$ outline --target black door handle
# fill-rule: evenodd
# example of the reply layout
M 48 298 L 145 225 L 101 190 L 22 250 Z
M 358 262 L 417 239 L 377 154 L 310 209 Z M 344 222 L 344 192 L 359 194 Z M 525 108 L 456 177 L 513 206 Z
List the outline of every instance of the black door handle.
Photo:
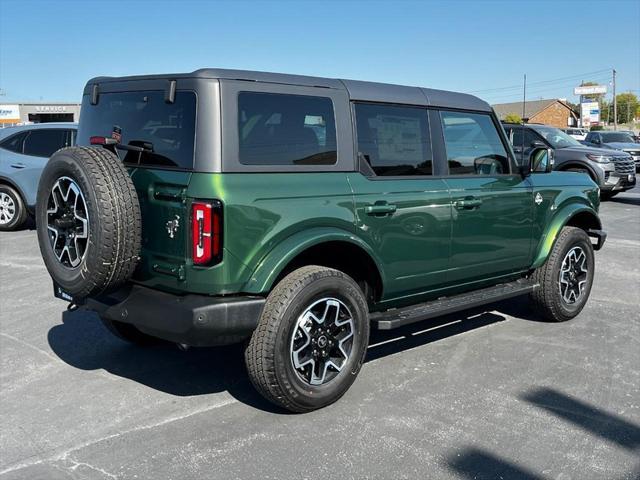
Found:
M 369 215 L 378 215 L 393 214 L 397 209 L 396 205 L 383 203 L 379 204 L 374 204 L 365 206 L 365 213 Z

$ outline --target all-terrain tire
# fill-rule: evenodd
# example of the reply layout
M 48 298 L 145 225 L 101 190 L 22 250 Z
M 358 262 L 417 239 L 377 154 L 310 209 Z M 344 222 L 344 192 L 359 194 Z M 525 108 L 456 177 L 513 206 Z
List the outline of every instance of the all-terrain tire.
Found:
M 23 200 L 19 193 L 13 188 L 4 184 L 0 184 L 0 198 L 5 198 L 9 201 L 4 205 L 0 205 L 0 209 L 8 209 L 4 214 L 3 219 L 11 218 L 8 221 L 0 223 L 0 231 L 12 231 L 21 228 L 24 224 L 28 216 L 27 210 Z M 8 211 L 10 207 L 12 211 Z
M 113 153 L 101 147 L 69 147 L 57 151 L 48 162 L 41 176 L 37 195 L 36 220 L 40 250 L 46 266 L 53 280 L 75 298 L 83 298 L 118 288 L 130 278 L 138 263 L 141 244 L 141 218 L 139 201 L 133 183 L 120 159 Z M 86 252 L 80 264 L 72 268 L 60 261 L 53 250 L 48 223 L 47 211 L 53 187 L 63 177 L 74 181 L 84 196 L 87 211 L 89 232 Z
M 104 326 L 115 336 L 126 342 L 139 346 L 153 346 L 162 343 L 162 340 L 144 333 L 133 325 L 100 317 L 101 320 Z
M 574 227 L 564 227 L 560 232 L 546 263 L 535 271 L 532 277 L 535 283 L 539 283 L 539 288 L 530 295 L 531 304 L 542 318 L 549 321 L 560 322 L 572 319 L 581 312 L 587 301 L 592 287 L 595 270 L 594 253 L 590 239 L 584 230 Z M 579 248 L 585 255 L 584 264 L 587 270 L 586 281 L 582 294 L 574 303 L 568 303 L 563 297 L 560 281 L 561 270 L 568 253 L 575 248 Z
M 245 360 L 250 379 L 257 390 L 272 403 L 294 412 L 306 412 L 326 406 L 338 400 L 353 383 L 362 365 L 368 344 L 370 326 L 366 301 L 361 290 L 355 282 L 343 272 L 319 266 L 306 266 L 292 272 L 276 285 L 268 297 L 258 324 L 245 351 Z M 292 340 L 299 317 L 311 305 L 328 297 L 337 299 L 347 307 L 353 319 L 353 341 L 350 355 L 337 375 L 326 383 L 314 385 L 304 381 L 294 368 L 291 358 Z

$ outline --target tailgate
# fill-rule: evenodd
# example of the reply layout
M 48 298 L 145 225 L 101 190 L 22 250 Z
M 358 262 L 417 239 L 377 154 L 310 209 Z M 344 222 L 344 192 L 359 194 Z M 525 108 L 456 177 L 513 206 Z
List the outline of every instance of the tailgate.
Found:
M 142 220 L 142 243 L 141 260 L 134 279 L 151 287 L 157 287 L 174 290 L 184 290 L 185 270 L 188 253 L 189 213 L 188 203 L 184 197 L 191 176 L 190 172 L 140 168 L 131 168 L 130 173 L 140 200 Z

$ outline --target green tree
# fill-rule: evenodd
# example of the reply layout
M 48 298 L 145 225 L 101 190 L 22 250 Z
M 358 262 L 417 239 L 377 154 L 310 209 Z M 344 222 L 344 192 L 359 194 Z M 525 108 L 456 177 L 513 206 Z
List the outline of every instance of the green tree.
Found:
M 514 113 L 509 113 L 504 117 L 504 121 L 508 123 L 513 123 L 518 124 L 522 123 L 522 119 L 518 114 Z
M 640 102 L 635 94 L 629 92 L 616 95 L 617 105 L 617 120 L 619 124 L 629 123 L 632 122 L 640 105 Z

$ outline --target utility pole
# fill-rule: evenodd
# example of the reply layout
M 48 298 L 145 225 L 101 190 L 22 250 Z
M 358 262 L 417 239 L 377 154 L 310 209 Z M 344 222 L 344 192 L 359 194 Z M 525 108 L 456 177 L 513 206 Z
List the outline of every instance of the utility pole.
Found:
M 617 109 L 616 88 L 616 71 L 617 70 L 613 69 L 613 79 L 612 83 L 613 91 L 613 104 L 614 126 L 614 130 L 617 130 Z
M 525 120 L 525 116 L 526 96 L 526 73 L 524 74 L 523 89 L 523 95 L 522 114 L 522 118 L 523 124 Z

